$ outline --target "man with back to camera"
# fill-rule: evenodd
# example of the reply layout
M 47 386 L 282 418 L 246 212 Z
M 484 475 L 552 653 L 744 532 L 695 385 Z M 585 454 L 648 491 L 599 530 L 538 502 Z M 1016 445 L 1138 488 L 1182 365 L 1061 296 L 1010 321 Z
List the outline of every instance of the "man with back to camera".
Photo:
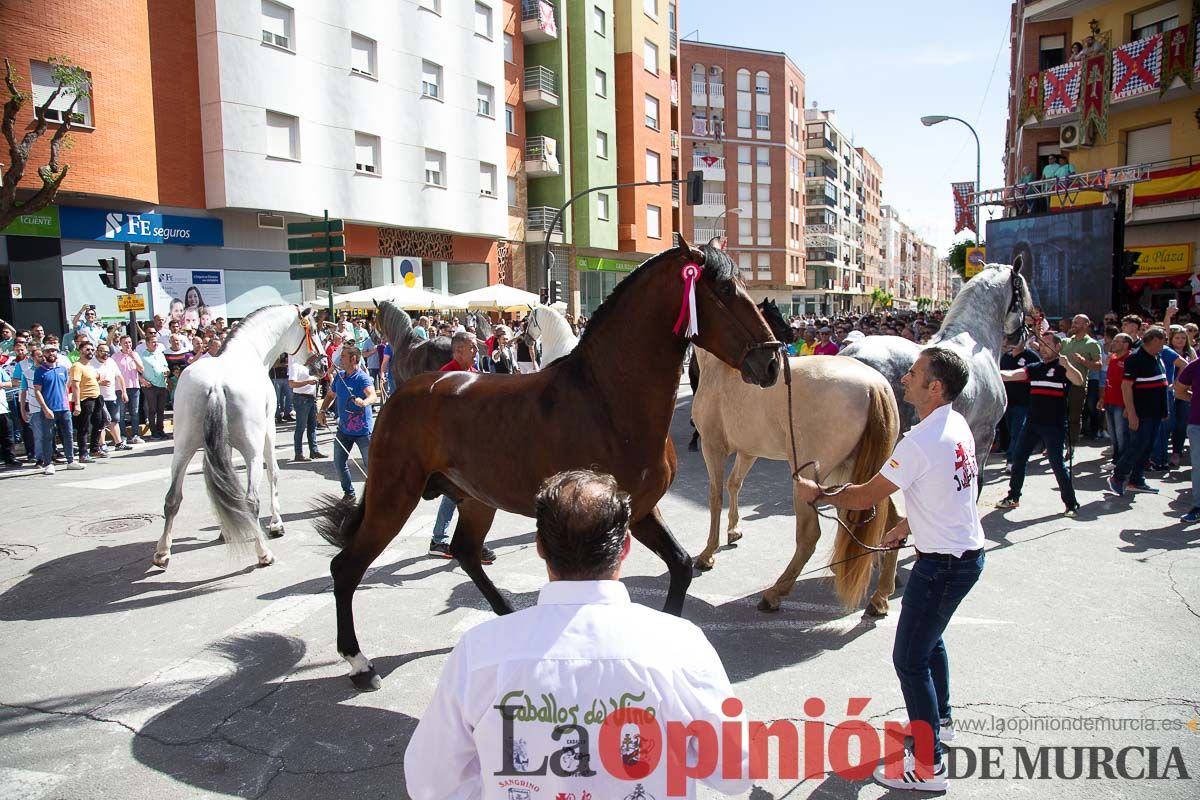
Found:
M 446 662 L 432 699 L 410 741 L 404 760 L 406 787 L 415 800 L 456 797 L 507 800 L 515 796 L 505 787 L 537 786 L 537 800 L 573 795 L 606 800 L 625 797 L 640 786 L 644 797 L 667 798 L 666 768 L 670 754 L 660 742 L 658 766 L 636 783 L 610 774 L 600 754 L 602 719 L 588 719 L 596 698 L 638 698 L 630 706 L 650 710 L 663 730 L 669 722 L 706 723 L 717 733 L 725 723 L 741 726 L 740 775 L 748 774 L 748 736 L 744 713 L 726 714 L 723 704 L 734 695 L 722 663 L 701 630 L 688 621 L 631 602 L 619 574 L 630 549 L 631 500 L 611 476 L 585 470 L 558 473 L 543 483 L 536 499 L 536 549 L 545 562 L 549 582 L 541 588 L 537 605 L 481 623 L 464 634 Z M 749 778 L 723 778 L 726 754 L 716 753 L 714 775 L 699 780 L 724 794 L 742 794 L 750 788 Z M 549 696 L 558 708 L 579 710 L 550 722 L 525 718 L 525 698 L 541 704 Z M 686 755 L 692 764 L 699 756 L 693 739 Z M 685 797 L 695 797 L 695 782 L 688 778 Z M 629 755 L 636 759 L 637 745 L 632 743 Z
M 1155 326 L 1145 332 L 1140 347 L 1133 351 L 1125 361 L 1122 389 L 1125 413 L 1129 428 L 1128 441 L 1112 475 L 1107 479 L 1108 488 L 1114 495 L 1121 496 L 1126 492 L 1158 494 L 1159 490 L 1145 483 L 1143 470 L 1152 448 L 1159 428 L 1167 416 L 1167 379 L 1160 355 L 1166 343 L 1166 334 L 1162 328 Z
M 955 610 L 977 581 L 984 567 L 984 537 L 976 505 L 978 470 L 971 427 L 951 406 L 969 380 L 969 367 L 955 352 L 935 346 L 925 349 L 902 380 L 904 399 L 914 406 L 921 420 L 907 432 L 879 473 L 865 484 L 849 485 L 835 496 L 825 496 L 821 486 L 805 477 L 796 479 L 801 497 L 812 504 L 820 499 L 846 510 L 867 510 L 898 490 L 903 492 L 908 516 L 884 536 L 882 547 L 899 547 L 911 533 L 918 557 L 906 586 L 892 655 L 910 721 L 927 724 L 933 735 L 932 763 L 922 751 L 904 754 L 901 775 L 891 778 L 882 764 L 875 772 L 875 780 L 891 788 L 942 792 L 949 786 L 942 741 L 954 739 L 949 690 L 949 664 L 942 636 Z

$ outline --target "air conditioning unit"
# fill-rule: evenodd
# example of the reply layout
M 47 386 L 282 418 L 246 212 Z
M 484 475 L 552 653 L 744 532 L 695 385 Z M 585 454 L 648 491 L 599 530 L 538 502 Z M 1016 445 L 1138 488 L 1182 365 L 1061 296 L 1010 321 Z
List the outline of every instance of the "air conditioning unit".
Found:
M 1088 129 L 1082 122 L 1072 122 L 1063 125 L 1060 129 L 1060 149 L 1074 149 L 1092 146 L 1093 142 Z

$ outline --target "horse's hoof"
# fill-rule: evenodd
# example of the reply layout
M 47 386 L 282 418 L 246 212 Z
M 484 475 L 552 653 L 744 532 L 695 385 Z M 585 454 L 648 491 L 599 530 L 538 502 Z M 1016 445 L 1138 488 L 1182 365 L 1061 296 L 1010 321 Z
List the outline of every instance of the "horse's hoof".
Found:
M 283 525 L 281 525 L 274 527 L 268 527 L 267 532 L 268 538 L 274 539 L 283 537 L 285 532 Z
M 757 605 L 759 611 L 767 613 L 777 613 L 780 609 L 780 604 L 778 600 L 774 601 L 773 603 L 764 596 Z
M 162 556 L 156 554 L 152 560 L 153 566 L 166 570 L 169 564 L 170 556 Z
M 703 560 L 699 557 L 693 558 L 693 564 L 696 569 L 702 572 L 706 572 L 712 570 L 715 563 L 715 559 L 711 558 Z
M 257 563 L 259 567 L 268 567 L 272 565 L 275 561 L 273 555 L 269 554 L 259 557 Z
M 864 610 L 864 617 L 874 619 L 882 618 L 887 616 L 889 612 L 888 606 L 886 604 L 881 607 L 883 608 L 877 607 L 874 603 L 870 603 Z
M 735 530 L 731 530 L 727 532 L 727 544 L 732 545 L 739 541 L 744 536 L 739 531 Z
M 381 688 L 381 680 L 372 664 L 366 671 L 354 673 L 349 676 L 356 689 L 363 692 L 370 691 L 375 691 Z

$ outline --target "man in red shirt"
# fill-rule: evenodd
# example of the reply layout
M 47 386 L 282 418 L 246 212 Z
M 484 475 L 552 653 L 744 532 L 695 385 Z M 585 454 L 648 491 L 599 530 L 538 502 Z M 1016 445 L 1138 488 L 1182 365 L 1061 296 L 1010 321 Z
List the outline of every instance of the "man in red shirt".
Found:
M 1124 376 L 1124 364 L 1134 344 L 1133 338 L 1127 333 L 1118 333 L 1113 338 L 1109 348 L 1110 356 L 1106 374 L 1106 381 L 1102 396 L 1097 407 L 1106 417 L 1109 434 L 1112 441 L 1112 462 L 1116 463 L 1122 450 L 1128 441 L 1128 422 L 1124 415 L 1124 400 L 1122 394 L 1122 383 Z
M 450 539 L 448 531 L 457 504 L 450 496 L 443 495 L 435 521 L 428 553 L 432 557 L 448 559 L 455 558 L 450 550 Z M 451 372 L 455 371 L 478 372 L 474 365 L 478 349 L 474 334 L 467 332 L 455 333 L 452 339 L 452 360 L 441 367 L 440 371 Z M 485 545 L 482 550 L 481 561 L 485 565 L 493 563 L 496 557 L 494 552 Z
M 832 329 L 826 326 L 819 329 L 819 340 L 813 351 L 815 355 L 837 355 L 839 351 L 838 345 L 831 340 Z

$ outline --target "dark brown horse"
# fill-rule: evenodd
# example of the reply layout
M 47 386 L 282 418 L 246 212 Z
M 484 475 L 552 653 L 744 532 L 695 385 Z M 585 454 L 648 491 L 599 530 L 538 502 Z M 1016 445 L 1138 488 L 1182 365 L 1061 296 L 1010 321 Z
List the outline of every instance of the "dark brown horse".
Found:
M 351 678 L 360 689 L 378 688 L 379 679 L 355 636 L 352 597 L 367 568 L 401 530 L 421 498 L 445 494 L 461 502 L 450 551 L 499 615 L 513 610 L 481 568 L 481 549 L 497 509 L 533 517 L 536 491 L 546 478 L 567 469 L 590 468 L 610 473 L 633 496 L 631 534 L 665 561 L 671 579 L 664 610 L 679 615 L 693 574 L 689 555 L 664 525 L 656 505 L 676 476 L 676 459 L 669 432 L 687 339 L 673 331 L 684 294 L 683 269 L 689 263 L 702 266 L 695 290 L 698 333 L 691 341 L 739 371 L 746 382 L 767 387 L 779 377 L 779 346 L 737 276 L 736 267 L 723 251 L 710 247 L 701 252 L 682 243 L 650 259 L 622 281 L 592 319 L 574 352 L 532 375 L 498 376 L 457 372 L 418 375 L 403 385 L 381 411 L 374 430 L 365 495 L 357 506 L 329 504 L 317 526 L 322 536 L 342 550 L 332 561 L 340 654 L 351 664 Z

